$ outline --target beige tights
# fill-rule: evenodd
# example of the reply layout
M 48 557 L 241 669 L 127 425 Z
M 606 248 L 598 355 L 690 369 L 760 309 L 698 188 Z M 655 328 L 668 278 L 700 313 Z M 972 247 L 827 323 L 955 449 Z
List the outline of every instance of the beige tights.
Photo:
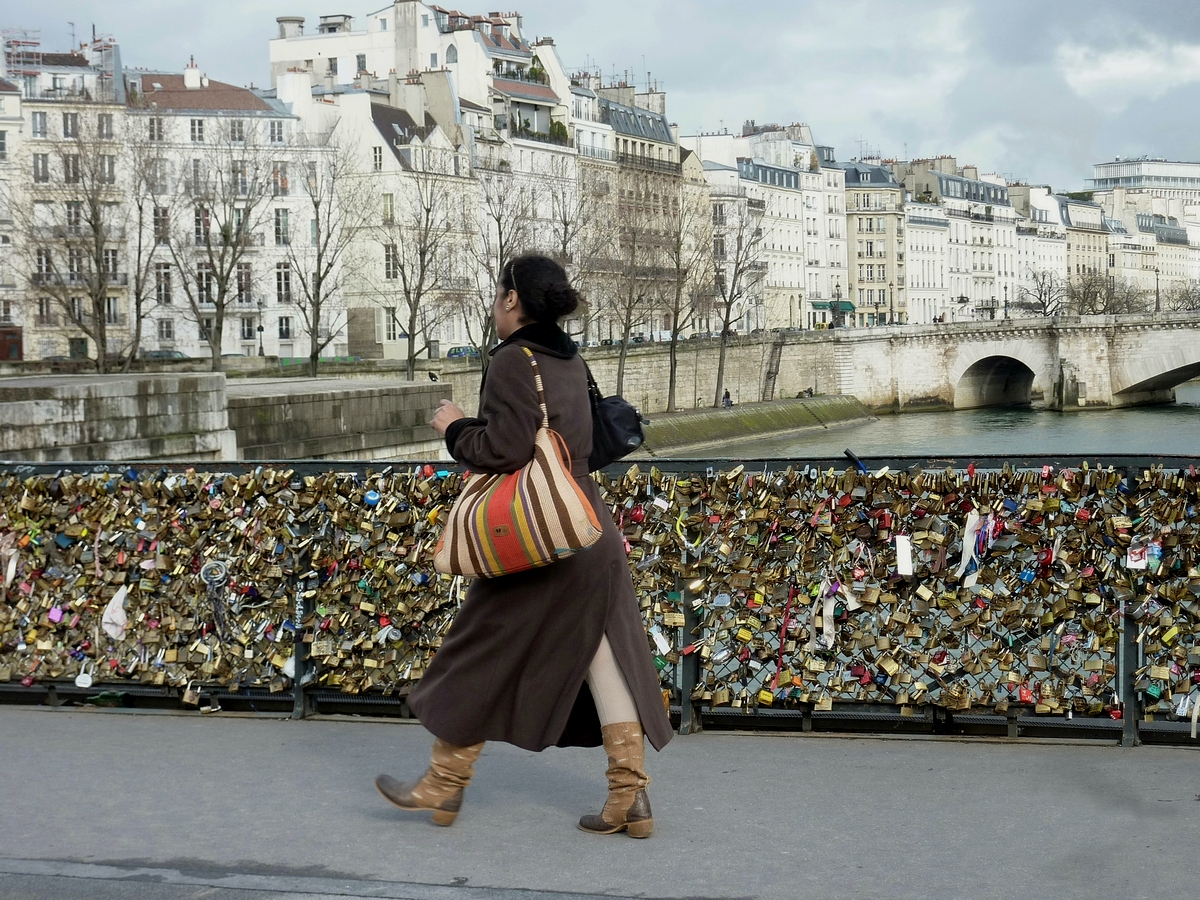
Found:
M 636 707 L 626 680 L 614 655 L 605 634 L 587 673 L 586 680 L 593 698 L 601 726 L 625 722 L 640 722 Z

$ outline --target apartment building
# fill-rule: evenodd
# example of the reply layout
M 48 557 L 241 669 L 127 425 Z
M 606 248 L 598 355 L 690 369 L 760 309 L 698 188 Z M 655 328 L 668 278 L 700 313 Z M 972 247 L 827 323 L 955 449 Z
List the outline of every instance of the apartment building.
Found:
M 958 305 L 951 302 L 947 273 L 950 221 L 943 207 L 938 205 L 907 200 L 904 205 L 904 237 L 905 285 L 907 323 L 928 324 L 953 321 L 958 312 Z
M 1066 272 L 1068 279 L 1076 281 L 1091 275 L 1106 274 L 1108 265 L 1108 231 L 1105 225 L 1105 211 L 1098 203 L 1063 195 L 1054 195 L 1059 207 L 1059 217 L 1065 228 L 1066 240 Z
M 852 259 L 848 272 L 848 301 L 854 305 L 851 315 L 860 328 L 907 322 L 906 253 L 904 189 L 885 166 L 861 162 L 844 164 L 846 192 L 846 221 Z
M 21 111 L 21 93 L 16 84 L 0 78 L 0 360 L 19 360 L 24 358 L 25 350 L 22 327 L 17 319 L 21 318 L 18 285 L 18 262 L 14 251 L 13 192 L 24 173 L 21 163 L 26 159 L 21 147 L 23 119 Z
M 681 137 L 679 142 L 702 159 L 713 195 L 714 221 L 725 214 L 724 203 L 744 197 L 755 201 L 754 210 L 762 215 L 762 243 L 759 249 L 763 266 L 762 324 L 753 327 L 780 328 L 826 327 L 848 313 L 847 242 L 845 227 L 845 174 L 836 162 L 832 148 L 814 144 L 807 125 L 761 126 L 747 122 L 742 135 L 710 133 Z M 737 172 L 736 183 L 728 173 Z
M 938 158 L 892 163 L 893 173 L 909 194 L 920 202 L 933 203 L 944 208 L 950 222 L 947 274 L 951 299 L 960 308 L 954 318 L 993 319 L 1002 314 L 1004 296 L 1014 291 L 1017 257 L 1016 218 L 1004 179 L 994 175 L 981 175 L 975 166 L 959 166 L 953 157 L 943 156 Z

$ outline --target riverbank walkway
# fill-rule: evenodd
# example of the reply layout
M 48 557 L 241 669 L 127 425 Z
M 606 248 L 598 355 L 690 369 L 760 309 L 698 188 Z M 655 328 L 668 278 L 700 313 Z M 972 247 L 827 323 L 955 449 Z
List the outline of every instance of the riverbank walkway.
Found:
M 598 810 L 604 796 L 604 751 L 551 749 L 539 755 L 498 744 L 487 746 L 457 824 L 447 829 L 387 806 L 371 783 L 380 771 L 406 778 L 424 771 L 431 737 L 418 724 L 344 717 L 297 721 L 267 716 L 8 707 L 0 710 L 0 755 L 6 770 L 0 820 L 0 897 L 112 900 L 368 897 L 428 900 L 586 900 L 593 897 L 823 899 L 835 898 L 1119 898 L 1191 896 L 1197 891 L 1193 852 L 1200 837 L 1200 752 L 1191 748 L 1119 747 L 1074 743 L 708 733 L 678 738 L 648 761 L 657 833 L 646 841 L 586 835 L 574 826 L 580 814 Z

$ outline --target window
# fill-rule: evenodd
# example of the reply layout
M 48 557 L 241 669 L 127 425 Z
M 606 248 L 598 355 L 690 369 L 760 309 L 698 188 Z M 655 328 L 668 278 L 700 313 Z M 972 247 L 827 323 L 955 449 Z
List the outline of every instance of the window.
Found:
M 385 193 L 383 196 L 383 220 L 384 224 L 392 224 L 395 220 L 395 197 L 393 193 Z
M 281 316 L 278 320 L 278 334 L 279 338 L 284 340 L 291 339 L 292 335 L 292 322 L 291 317 Z
M 446 64 L 454 64 L 458 62 L 458 53 L 455 45 L 451 45 L 447 48 L 446 55 Z
M 383 338 L 385 341 L 392 342 L 399 340 L 399 331 L 397 313 L 397 308 L 388 307 L 382 310 L 384 319 Z
M 242 341 L 253 341 L 255 332 L 255 321 L 253 316 L 245 316 L 240 319 L 240 336 Z
M 430 56 L 430 69 L 436 69 L 438 65 L 438 54 L 433 52 Z
M 714 225 L 724 225 L 726 221 L 725 214 L 725 209 L 723 203 L 715 203 L 712 208 L 712 220 Z
M 151 117 L 148 121 L 148 140 L 155 142 L 162 142 L 164 138 L 163 118 L 159 117 Z
M 328 60 L 328 74 L 336 77 L 338 74 L 338 61 L 336 57 L 333 57 Z
M 204 184 L 204 174 L 201 160 L 197 159 L 192 159 L 192 189 L 194 193 L 199 193 L 203 190 Z
M 33 112 L 31 115 L 31 133 L 33 138 L 45 138 L 47 135 L 47 113 L 43 111 L 41 112 Z
M 366 54 L 358 54 L 356 58 L 356 67 L 358 73 L 363 73 L 367 71 L 367 59 Z
M 7 159 L 7 133 L 4 131 L 0 131 L 0 161 Z
M 97 121 L 97 136 L 101 139 L 111 140 L 114 136 L 113 123 L 113 117 L 111 113 L 99 113 Z
M 209 212 L 206 208 L 197 206 L 194 212 L 194 241 L 196 245 L 201 246 L 206 244 L 208 239 L 210 223 L 210 217 Z
M 252 267 L 250 263 L 246 262 L 238 262 L 236 272 L 237 302 L 243 304 L 252 302 L 251 290 L 252 284 Z
M 291 275 L 290 264 L 286 263 L 278 263 L 276 266 L 276 280 L 277 302 L 281 304 L 291 304 Z
M 165 263 L 156 263 L 155 268 L 155 295 L 157 303 L 161 305 L 172 305 L 172 279 L 170 265 Z
M 62 115 L 62 136 L 65 138 L 75 138 L 79 137 L 78 128 L 78 113 L 74 112 L 64 112 Z
M 877 232 L 882 233 L 886 232 L 886 217 L 877 217 L 876 228 Z
M 385 257 L 385 278 L 389 280 L 393 280 L 399 277 L 399 261 L 397 244 L 392 243 L 384 245 Z
M 380 31 L 388 31 L 388 22 L 387 18 L 382 18 L 379 20 L 380 24 Z
M 44 326 L 54 325 L 52 302 L 50 298 L 41 296 L 38 300 L 38 305 L 37 324 Z
M 382 171 L 383 156 L 382 147 L 376 145 L 372 150 L 373 165 L 374 171 Z
M 713 258 L 719 260 L 724 260 L 726 256 L 726 252 L 725 241 L 723 236 L 718 235 L 713 238 Z
M 245 124 L 243 120 L 235 119 L 230 122 L 230 139 L 232 142 L 245 143 Z
M 232 163 L 232 186 L 238 196 L 247 196 L 249 188 L 248 169 L 246 162 L 242 160 L 237 160 Z
M 53 266 L 51 254 L 49 249 L 41 248 L 36 251 L 35 265 L 36 269 L 36 274 L 40 277 L 36 280 L 43 280 L 51 274 Z
M 82 235 L 83 216 L 82 215 L 83 205 L 81 201 L 68 201 L 64 204 L 65 208 L 65 218 L 68 233 L 72 235 Z
M 289 185 L 287 163 L 280 161 L 276 161 L 273 166 L 272 175 L 273 196 L 287 196 L 289 193 Z
M 429 23 L 429 17 L 426 13 L 421 16 L 422 22 L 422 27 L 428 27 Z
M 269 128 L 270 143 L 284 143 L 284 122 L 277 120 L 271 120 Z
M 82 280 L 83 265 L 84 255 L 82 250 L 77 248 L 68 248 L 68 272 L 70 280 L 74 282 Z
M 120 299 L 117 297 L 107 297 L 105 304 L 105 321 L 107 325 L 117 326 L 121 324 L 120 309 Z
M 98 179 L 101 184 L 115 184 L 116 180 L 115 169 L 116 157 L 112 155 L 101 155 L 99 159 L 99 166 Z
M 206 341 L 210 341 L 213 333 L 213 319 L 208 317 L 200 319 L 198 323 L 199 329 L 199 339 Z
M 148 186 L 154 192 L 159 193 L 164 192 L 169 189 L 168 166 L 168 161 L 164 158 L 157 158 L 150 161 L 147 173 Z
M 33 156 L 33 178 L 35 183 L 49 183 L 49 154 L 35 154 Z
M 111 277 L 117 275 L 118 263 L 118 251 L 113 248 L 105 248 L 102 252 L 102 266 L 104 274 Z
M 170 227 L 169 210 L 165 207 L 155 207 L 153 211 L 153 231 L 155 243 L 159 245 L 165 245 L 169 242 Z
M 310 219 L 310 245 L 315 247 L 320 245 L 320 236 L 318 220 L 315 218 Z
M 212 304 L 214 300 L 213 290 L 215 285 L 215 279 L 211 264 L 207 263 L 201 263 L 197 265 L 196 276 L 197 300 L 203 304 Z
M 192 142 L 204 142 L 204 119 L 194 118 L 190 120 L 190 136 Z
M 79 155 L 71 154 L 63 157 L 64 175 L 64 179 L 67 184 L 78 184 L 81 180 L 81 174 L 80 159 Z
M 83 322 L 85 318 L 85 312 L 84 299 L 78 296 L 69 298 L 68 305 L 68 312 L 71 319 L 76 322 Z
M 169 319 L 159 319 L 157 322 L 157 330 L 159 341 L 174 341 L 174 335 L 173 320 Z
M 289 211 L 285 208 L 278 208 L 274 210 L 274 228 L 275 242 L 276 246 L 286 246 L 290 244 L 289 221 Z

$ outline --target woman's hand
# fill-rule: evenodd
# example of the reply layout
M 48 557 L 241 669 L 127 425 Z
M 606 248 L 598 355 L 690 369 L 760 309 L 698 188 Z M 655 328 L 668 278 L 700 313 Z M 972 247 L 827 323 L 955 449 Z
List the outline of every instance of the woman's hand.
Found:
M 452 401 L 443 398 L 435 415 L 429 424 L 440 436 L 444 436 L 449 424 L 459 419 L 465 418 L 465 413 Z

